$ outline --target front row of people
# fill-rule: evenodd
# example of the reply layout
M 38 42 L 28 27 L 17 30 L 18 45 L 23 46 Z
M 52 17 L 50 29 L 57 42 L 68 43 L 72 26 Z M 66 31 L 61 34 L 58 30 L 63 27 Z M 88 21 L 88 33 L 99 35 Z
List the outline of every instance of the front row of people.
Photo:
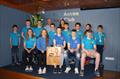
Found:
M 61 67 L 62 69 L 63 62 L 65 59 L 66 70 L 65 68 L 65 73 L 69 73 L 69 72 L 71 69 L 69 61 L 69 59 L 73 59 L 75 63 L 75 70 L 74 68 L 75 74 L 79 74 L 79 61 L 81 61 L 80 76 L 84 76 L 84 70 L 85 60 L 87 56 L 96 59 L 95 62 L 95 75 L 99 77 L 100 75 L 98 70 L 99 66 L 100 58 L 100 54 L 95 50 L 97 50 L 96 45 L 96 43 L 92 36 L 92 32 L 91 30 L 87 30 L 86 33 L 86 37 L 83 38 L 81 42 L 79 38 L 77 38 L 76 31 L 77 30 L 72 30 L 71 36 L 69 38 L 67 42 L 65 41 L 63 35 L 62 37 L 62 32 L 60 27 L 57 27 L 56 34 L 54 37 L 53 42 L 53 46 L 60 47 L 62 48 L 61 61 L 61 63 L 58 68 L 56 67 L 58 66 L 54 65 L 54 69 L 53 72 L 56 73 L 61 73 L 62 71 Z M 26 67 L 25 70 L 28 71 L 33 71 L 32 63 L 33 59 L 33 55 L 37 50 L 38 58 L 38 66 L 39 64 L 38 74 L 45 74 L 46 72 L 46 51 L 48 46 L 50 46 L 50 42 L 48 34 L 46 30 L 44 28 L 41 32 L 41 33 L 40 37 L 36 39 L 34 36 L 34 33 L 32 29 L 30 27 L 27 31 L 26 38 L 24 40 L 24 55 Z M 14 34 L 11 35 L 11 37 L 11 38 L 14 39 L 12 42 L 11 40 L 11 44 L 13 42 L 16 44 L 14 45 L 10 44 L 12 45 L 10 46 L 17 46 L 19 47 L 19 45 L 20 42 L 18 41 L 19 43 L 16 43 L 15 42 L 16 39 L 12 37 L 16 37 L 15 36 L 19 37 L 21 36 L 17 34 L 15 28 L 16 30 L 17 26 L 14 26 Z M 16 63 L 18 63 L 18 60 L 16 60 Z M 67 46 L 67 51 L 66 49 Z M 80 50 L 81 48 L 82 50 Z M 81 51 L 81 53 L 79 52 Z
M 37 40 L 35 37 L 33 37 L 33 33 L 32 29 L 28 29 L 27 33 L 27 37 L 24 42 L 25 56 L 26 62 L 26 66 L 25 70 L 27 71 L 28 70 L 32 71 L 33 70 L 32 65 L 32 56 L 33 56 L 35 47 L 37 48 L 37 53 L 38 51 L 39 57 L 40 57 L 38 62 L 39 66 L 38 74 L 42 74 L 46 73 L 46 50 L 48 45 L 49 47 L 49 39 L 47 31 L 44 28 L 41 33 L 41 38 L 40 36 Z M 79 69 L 78 71 L 80 56 L 80 41 L 76 36 L 76 30 L 72 30 L 72 33 L 67 44 L 67 48 L 69 49 L 64 51 L 65 46 L 66 48 L 66 43 L 64 39 L 61 34 L 61 28 L 58 27 L 57 30 L 57 34 L 56 34 L 54 39 L 53 42 L 54 45 L 53 46 L 61 47 L 62 48 L 61 61 L 61 66 L 60 64 L 58 69 L 56 65 L 54 65 L 54 71 L 52 72 L 57 73 L 57 72 L 61 73 L 62 70 L 61 70 L 63 63 L 64 59 L 65 60 L 66 70 L 65 68 L 65 73 L 67 73 L 71 70 L 69 60 L 70 58 L 74 59 L 75 63 L 75 74 L 79 74 Z M 92 31 L 87 31 L 86 34 L 87 37 L 85 39 L 84 37 L 82 41 L 82 45 L 81 62 L 81 66 L 80 75 L 83 76 L 84 76 L 84 70 L 85 60 L 87 56 L 93 58 L 97 59 L 95 61 L 95 72 L 96 76 L 99 76 L 100 75 L 98 69 L 100 60 L 100 56 L 98 52 L 96 50 L 96 45 L 95 41 L 92 37 Z M 37 44 L 36 42 L 37 41 Z

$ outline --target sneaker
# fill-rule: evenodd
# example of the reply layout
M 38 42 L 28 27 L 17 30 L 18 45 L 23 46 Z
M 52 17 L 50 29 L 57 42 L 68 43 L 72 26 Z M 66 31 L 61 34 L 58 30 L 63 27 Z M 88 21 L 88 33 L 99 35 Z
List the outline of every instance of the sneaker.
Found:
M 54 68 L 53 73 L 56 74 L 57 74 L 57 68 Z
M 75 70 L 75 74 L 79 74 L 78 68 L 73 69 Z
M 40 68 L 39 67 L 38 74 L 42 74 L 42 69 Z
M 46 68 L 43 68 L 43 69 L 42 73 L 45 74 L 46 72 Z
M 26 66 L 25 71 L 28 71 L 30 69 L 27 67 Z
M 31 71 L 33 71 L 33 69 L 31 65 L 29 69 Z
M 58 68 L 58 74 L 61 74 L 62 70 L 61 68 Z
M 69 67 L 67 67 L 65 71 L 65 73 L 70 73 L 68 72 L 72 69 Z
M 83 78 L 84 74 L 84 70 L 80 70 L 80 76 L 82 76 Z
M 98 70 L 96 70 L 95 73 L 96 77 L 100 77 L 100 74 Z

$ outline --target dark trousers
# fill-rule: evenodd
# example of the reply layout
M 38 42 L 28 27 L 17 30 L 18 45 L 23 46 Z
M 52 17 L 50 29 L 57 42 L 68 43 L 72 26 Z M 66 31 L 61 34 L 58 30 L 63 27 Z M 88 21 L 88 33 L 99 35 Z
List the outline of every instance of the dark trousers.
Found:
M 66 45 L 64 49 L 67 50 L 68 50 L 68 46 L 66 42 Z
M 43 54 L 39 49 L 38 51 L 38 63 L 39 67 L 43 68 L 46 67 L 46 50 Z
M 103 53 L 104 49 L 104 45 L 97 45 L 97 51 L 100 55 L 100 63 L 102 64 Z
M 12 63 L 18 63 L 19 61 L 19 50 L 18 46 L 12 46 L 11 50 L 12 58 Z
M 69 50 L 66 55 L 64 57 L 66 66 L 69 67 L 70 67 L 69 59 L 76 61 L 75 62 L 75 67 L 79 67 L 80 54 L 77 52 L 73 52 L 72 54 Z
M 33 50 L 29 53 L 25 50 L 24 49 L 24 54 L 25 58 L 24 56 L 25 60 L 24 58 L 25 62 L 25 65 L 28 66 L 32 66 L 33 53 L 35 51 Z M 29 50 L 30 50 L 30 49 L 29 48 Z

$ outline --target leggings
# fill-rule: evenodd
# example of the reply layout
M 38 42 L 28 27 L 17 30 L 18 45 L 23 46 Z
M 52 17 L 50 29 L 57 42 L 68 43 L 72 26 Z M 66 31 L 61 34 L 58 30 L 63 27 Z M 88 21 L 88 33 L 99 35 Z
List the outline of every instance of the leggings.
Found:
M 32 66 L 33 53 L 34 51 L 33 49 L 29 54 L 25 49 L 24 52 L 25 58 L 24 56 L 25 60 L 25 65 L 28 66 Z M 30 51 L 30 48 L 29 49 Z
M 46 67 L 46 51 L 43 52 L 43 54 L 40 50 L 36 50 L 38 51 L 38 66 L 42 68 Z

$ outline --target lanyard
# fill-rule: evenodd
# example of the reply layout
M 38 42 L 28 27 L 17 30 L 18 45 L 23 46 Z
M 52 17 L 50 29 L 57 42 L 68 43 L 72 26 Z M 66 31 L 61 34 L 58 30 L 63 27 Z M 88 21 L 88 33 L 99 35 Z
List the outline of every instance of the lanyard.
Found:
M 99 42 L 102 42 L 102 33 L 98 33 L 99 38 Z

